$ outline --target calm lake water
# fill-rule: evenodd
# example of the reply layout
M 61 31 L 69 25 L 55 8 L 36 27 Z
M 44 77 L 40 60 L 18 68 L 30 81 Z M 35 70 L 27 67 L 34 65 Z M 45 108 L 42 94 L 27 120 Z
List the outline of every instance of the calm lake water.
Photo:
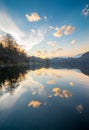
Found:
M 21 70 L 5 70 L 0 72 L 0 130 L 89 130 L 89 76 L 84 74 L 80 70 L 74 69 L 70 70 L 66 69 L 56 69 L 48 68 L 50 69 L 42 68 L 41 69 L 33 70 L 29 70 L 21 72 Z

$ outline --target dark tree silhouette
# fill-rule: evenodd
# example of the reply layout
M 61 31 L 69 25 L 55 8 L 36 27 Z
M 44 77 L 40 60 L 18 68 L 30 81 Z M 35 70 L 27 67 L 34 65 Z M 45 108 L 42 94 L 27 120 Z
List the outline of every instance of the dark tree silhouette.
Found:
M 17 65 L 24 64 L 25 64 L 29 62 L 27 55 L 25 52 L 25 50 L 20 47 L 16 42 L 14 38 L 9 34 L 8 33 L 5 37 L 4 35 L 0 43 L 0 65 L 7 65 L 5 64 L 12 65 L 16 65 L 19 64 Z

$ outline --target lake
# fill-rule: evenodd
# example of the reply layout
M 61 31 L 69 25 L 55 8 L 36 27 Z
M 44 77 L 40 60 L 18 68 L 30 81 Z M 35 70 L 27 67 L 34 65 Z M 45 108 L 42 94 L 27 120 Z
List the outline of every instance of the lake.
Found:
M 62 69 L 46 68 L 42 68 L 34 70 L 30 70 L 30 69 L 25 70 L 12 69 L 8 68 L 10 69 L 2 70 L 0 72 L 0 130 L 89 130 L 89 75 L 83 74 L 80 70 L 76 69 Z

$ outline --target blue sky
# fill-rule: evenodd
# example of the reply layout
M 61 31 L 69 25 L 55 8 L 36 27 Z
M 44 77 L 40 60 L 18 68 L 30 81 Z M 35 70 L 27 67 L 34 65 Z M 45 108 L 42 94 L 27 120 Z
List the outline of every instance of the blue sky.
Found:
M 5 33 L 10 33 L 23 48 L 31 55 L 33 55 L 38 56 L 43 58 L 48 57 L 70 56 L 72 56 L 89 51 L 89 0 L 0 0 L 0 36 Z

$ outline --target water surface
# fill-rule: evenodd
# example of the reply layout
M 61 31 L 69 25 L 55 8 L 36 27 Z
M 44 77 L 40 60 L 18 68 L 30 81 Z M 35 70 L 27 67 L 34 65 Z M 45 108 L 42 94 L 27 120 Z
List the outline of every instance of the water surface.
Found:
M 86 75 L 79 70 L 75 69 L 70 70 L 66 69 L 56 69 L 50 68 L 48 69 L 44 68 L 40 68 L 42 69 L 32 70 L 20 70 L 16 69 L 16 70 L 1 71 L 0 76 L 0 130 L 60 130 L 88 130 L 89 128 L 89 76 L 87 75 Z

